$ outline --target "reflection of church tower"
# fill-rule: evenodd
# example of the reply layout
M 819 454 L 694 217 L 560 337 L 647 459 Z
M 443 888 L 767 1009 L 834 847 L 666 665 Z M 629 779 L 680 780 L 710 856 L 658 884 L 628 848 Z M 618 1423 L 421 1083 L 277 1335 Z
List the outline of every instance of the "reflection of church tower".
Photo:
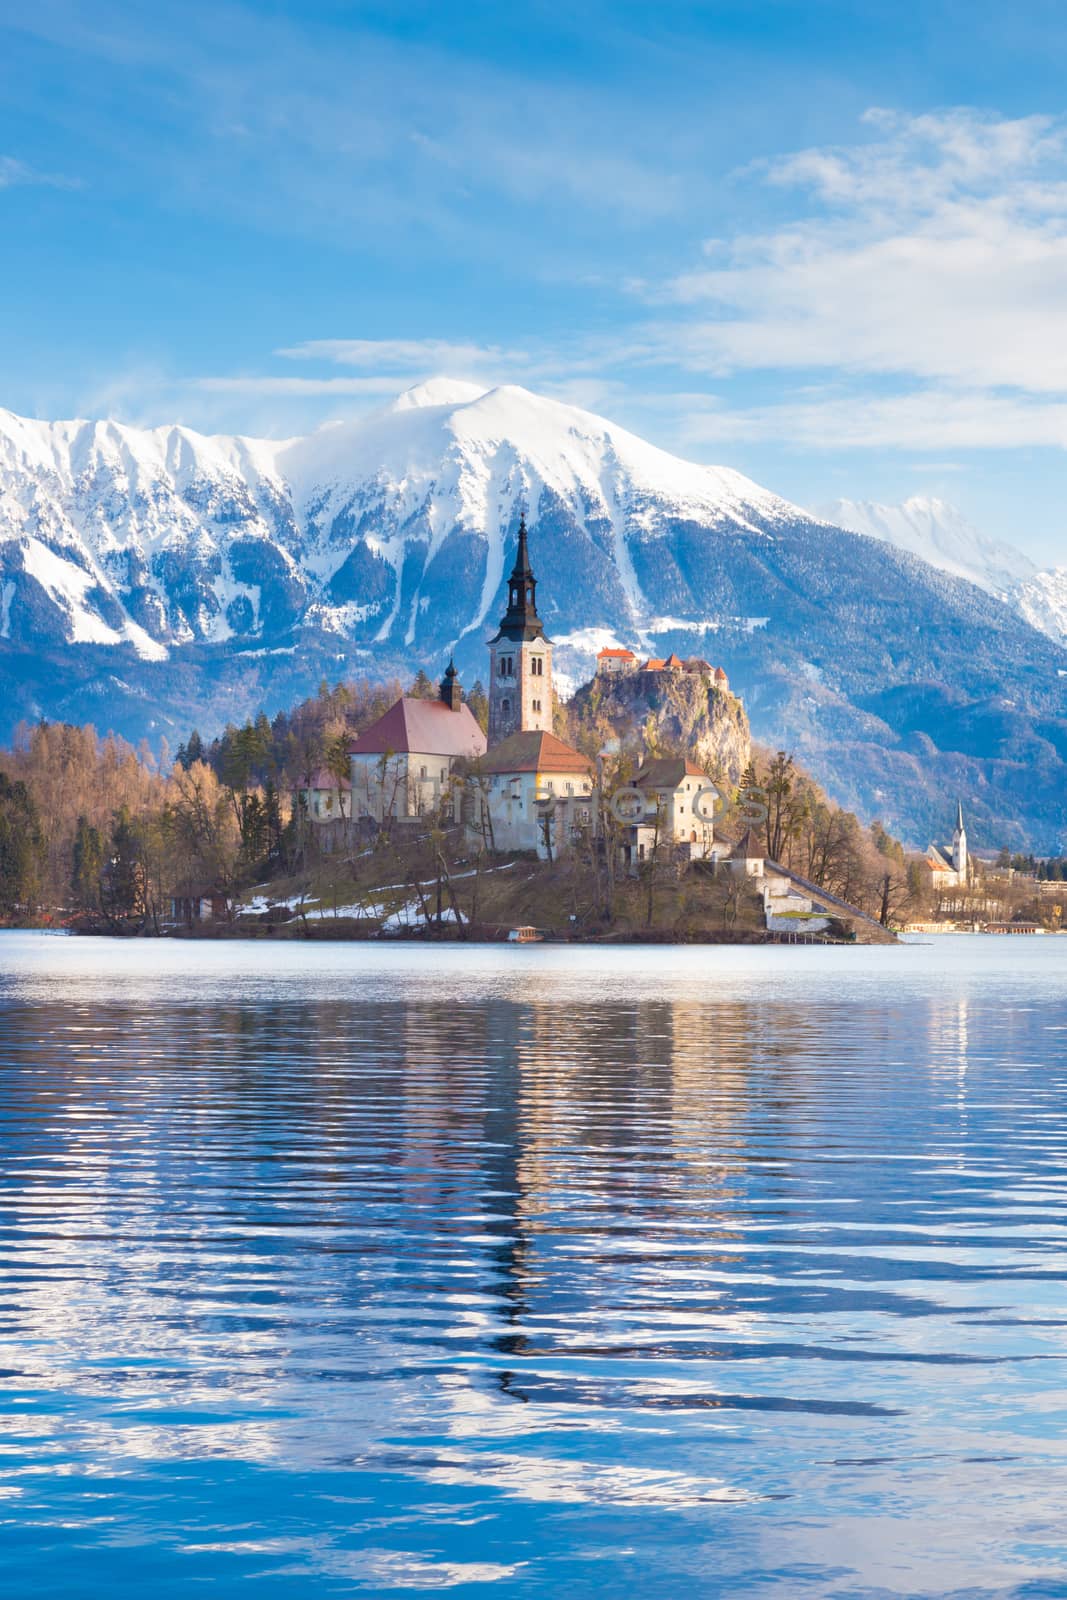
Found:
M 953 837 L 952 850 L 953 865 L 958 875 L 958 883 L 963 884 L 967 883 L 968 871 L 968 862 L 967 839 L 962 810 L 962 802 L 958 800 L 957 821 Z
M 491 669 L 488 740 L 491 747 L 517 731 L 552 731 L 552 648 L 536 610 L 536 583 L 529 560 L 525 514 L 520 517 L 517 557 L 508 584 L 508 604 L 497 635 L 490 643 Z

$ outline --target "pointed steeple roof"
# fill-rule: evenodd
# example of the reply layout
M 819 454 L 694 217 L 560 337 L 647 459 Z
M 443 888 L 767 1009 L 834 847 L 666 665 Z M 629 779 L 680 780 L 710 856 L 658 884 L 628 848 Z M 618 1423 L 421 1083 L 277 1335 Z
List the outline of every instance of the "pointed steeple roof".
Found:
M 450 657 L 449 663 L 439 687 L 440 699 L 453 710 L 458 710 L 462 700 L 462 693 L 458 681 L 458 676 L 453 657 Z
M 536 592 L 537 582 L 529 559 L 528 538 L 524 510 L 520 515 L 516 559 L 508 584 L 508 605 L 495 639 L 504 638 L 518 642 L 544 637 L 544 629 L 536 608 Z
M 524 509 L 520 513 L 516 559 L 511 576 L 511 580 L 533 579 L 533 574 L 529 559 L 528 548 L 528 537 Z
M 957 807 L 957 818 L 956 827 L 958 832 L 964 832 L 964 822 L 962 808 L 962 800 L 958 798 Z

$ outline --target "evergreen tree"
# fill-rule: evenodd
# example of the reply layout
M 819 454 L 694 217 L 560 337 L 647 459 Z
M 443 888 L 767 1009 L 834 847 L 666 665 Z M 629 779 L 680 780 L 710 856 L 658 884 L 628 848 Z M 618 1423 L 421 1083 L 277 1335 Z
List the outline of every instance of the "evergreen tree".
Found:
M 176 759 L 187 771 L 194 763 L 205 760 L 205 753 L 203 743 L 199 732 L 194 728 L 186 745 L 180 748 Z
M 102 898 L 104 907 L 112 916 L 121 917 L 136 915 L 145 909 L 145 875 L 141 835 L 126 805 L 114 815 L 102 883 Z
M 24 783 L 12 780 L 0 769 L 0 915 L 10 916 L 20 911 L 33 909 L 44 863 L 44 842 L 37 810 Z
M 82 910 L 98 910 L 101 904 L 101 893 L 104 862 L 104 841 L 100 830 L 89 823 L 84 814 L 78 817 L 73 847 L 71 884 L 75 905 Z
M 489 704 L 487 695 L 481 680 L 476 679 L 471 689 L 465 696 L 465 702 L 484 733 L 488 731 Z
M 437 696 L 438 690 L 424 670 L 420 668 L 417 673 L 409 691 L 411 697 L 424 699 L 432 699 Z

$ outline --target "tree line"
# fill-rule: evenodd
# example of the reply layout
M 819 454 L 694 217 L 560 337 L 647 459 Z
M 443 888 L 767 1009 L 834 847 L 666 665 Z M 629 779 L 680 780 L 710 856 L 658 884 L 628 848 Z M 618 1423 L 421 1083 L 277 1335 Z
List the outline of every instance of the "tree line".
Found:
M 159 922 L 173 893 L 218 891 L 226 894 L 299 868 L 312 843 L 295 796 L 323 766 L 340 778 L 348 776 L 347 744 L 405 692 L 428 698 L 439 692 L 423 672 L 406 691 L 399 681 L 321 684 L 318 693 L 270 720 L 262 713 L 206 742 L 194 728 L 172 757 L 165 740 L 158 752 L 88 726 L 46 722 L 19 725 L 9 750 L 0 751 L 0 919 L 31 919 L 39 914 L 77 913 L 107 922 Z M 485 696 L 476 684 L 467 699 L 476 716 L 487 716 Z

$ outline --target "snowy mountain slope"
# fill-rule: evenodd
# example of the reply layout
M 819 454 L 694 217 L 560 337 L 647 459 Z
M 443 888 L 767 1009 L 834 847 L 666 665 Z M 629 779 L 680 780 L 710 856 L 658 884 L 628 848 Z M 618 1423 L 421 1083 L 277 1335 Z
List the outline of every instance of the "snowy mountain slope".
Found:
M 286 441 L 204 437 L 181 427 L 140 430 L 113 423 L 43 423 L 0 414 L 0 736 L 21 717 L 60 717 L 177 739 L 306 695 L 325 677 L 439 672 L 452 649 L 467 684 L 487 672 L 486 640 L 500 614 L 520 509 L 527 513 L 541 609 L 563 673 L 578 681 L 607 642 L 722 661 L 745 698 L 757 737 L 798 749 L 848 801 L 922 838 L 961 784 L 1007 827 L 1020 805 L 1030 818 L 1010 836 L 1020 845 L 1067 832 L 1067 652 L 991 594 L 881 538 L 865 537 L 813 517 L 733 471 L 682 462 L 602 418 L 511 386 L 491 389 L 439 379 L 409 392 L 377 414 Z M 956 548 L 956 565 L 973 575 L 976 559 Z M 1016 799 L 1021 762 L 1030 773 L 1025 797 Z
M 973 527 L 956 507 L 943 500 L 916 496 L 897 506 L 841 500 L 820 507 L 820 515 L 844 528 L 881 539 L 1006 600 L 1029 624 L 1059 643 L 1067 643 L 1067 568 L 1039 570 L 1025 554 L 1004 542 L 993 540 Z
M 1067 645 L 1067 567 L 1041 570 L 1017 585 L 1009 597 L 1012 604 L 1029 623 L 1055 640 Z
M 734 472 L 684 463 L 588 413 L 509 387 L 488 391 L 442 379 L 410 391 L 382 413 L 290 442 L 204 437 L 182 427 L 140 430 L 113 423 L 38 423 L 0 412 L 0 569 L 9 586 L 3 636 L 18 639 L 42 629 L 67 642 L 128 640 L 148 659 L 183 643 L 257 637 L 304 619 L 360 640 L 417 644 L 436 584 L 450 573 L 461 582 L 465 607 L 457 635 L 483 627 L 503 576 L 503 533 L 521 505 L 562 512 L 592 528 L 594 542 L 613 568 L 613 603 L 638 628 L 647 615 L 630 556 L 630 537 L 655 538 L 669 513 L 713 524 L 765 529 L 796 514 L 790 507 Z
M 10 597 L 3 616 L 3 636 L 17 640 L 128 641 L 148 660 L 166 656 L 166 645 L 202 638 L 228 639 L 256 609 L 255 586 L 241 574 L 244 541 L 269 541 L 283 566 L 295 567 L 290 551 L 299 541 L 273 459 L 277 446 L 238 439 L 208 439 L 182 427 L 140 430 L 109 422 L 35 423 L 0 410 L 0 579 Z
M 989 592 L 1003 596 L 1036 572 L 1036 566 L 1028 557 L 1011 546 L 985 536 L 972 526 L 957 508 L 942 499 L 913 496 L 898 506 L 862 501 L 838 500 L 818 508 L 819 515 L 838 526 L 883 540 Z

